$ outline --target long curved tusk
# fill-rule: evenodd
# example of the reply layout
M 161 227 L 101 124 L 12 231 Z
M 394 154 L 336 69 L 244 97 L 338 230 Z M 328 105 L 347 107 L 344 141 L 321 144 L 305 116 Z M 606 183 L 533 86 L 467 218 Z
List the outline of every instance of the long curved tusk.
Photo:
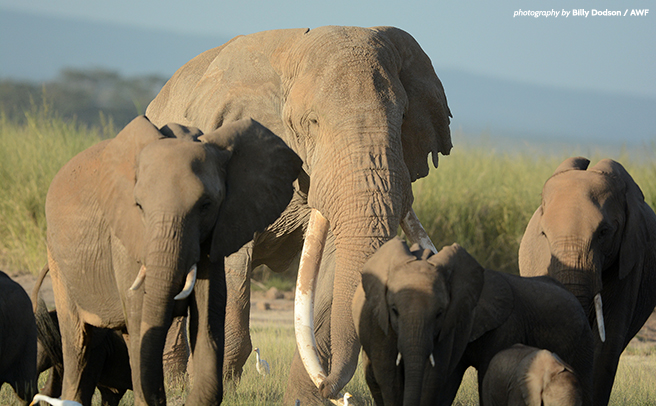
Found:
M 605 327 L 603 313 L 602 301 L 601 294 L 597 293 L 594 298 L 595 309 L 599 335 L 602 342 L 605 342 L 606 336 L 605 331 Z
M 396 366 L 400 366 L 399 365 L 402 359 L 402 356 L 400 352 L 399 352 L 396 359 Z
M 194 264 L 190 269 L 187 276 L 183 290 L 179 294 L 174 297 L 174 300 L 182 300 L 187 298 L 192 292 L 196 282 L 197 274 L 197 264 Z
M 294 317 L 295 336 L 300 357 L 307 372 L 317 388 L 326 377 L 318 355 L 314 333 L 313 307 L 314 291 L 327 234 L 329 223 L 318 210 L 312 209 L 300 261 L 295 292 Z
M 431 249 L 434 253 L 438 252 L 412 208 L 411 208 L 402 221 L 401 224 L 402 229 L 410 241 L 410 245 L 417 243 L 424 249 Z
M 135 280 L 130 288 L 130 290 L 134 291 L 138 289 L 143 283 L 145 279 L 146 273 L 146 269 L 145 265 L 142 264 L 142 265 L 137 276 Z
M 431 353 L 429 357 L 429 360 L 433 368 L 434 366 L 435 368 L 435 360 L 433 354 Z

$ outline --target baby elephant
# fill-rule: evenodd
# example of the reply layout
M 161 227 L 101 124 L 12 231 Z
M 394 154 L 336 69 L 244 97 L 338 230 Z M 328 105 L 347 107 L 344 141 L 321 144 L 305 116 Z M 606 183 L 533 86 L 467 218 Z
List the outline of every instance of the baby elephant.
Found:
M 562 361 L 556 354 L 546 350 L 520 344 L 516 344 L 510 348 L 499 352 L 493 357 L 483 380 L 481 394 L 484 406 L 582 406 L 582 391 L 578 380 L 572 368 Z
M 10 384 L 19 397 L 24 401 L 30 401 L 37 391 L 36 370 L 37 334 L 35 320 L 30 299 L 22 287 L 0 270 L 0 386 L 6 382 Z
M 427 405 L 452 403 L 466 369 L 472 365 L 478 370 L 479 391 L 491 360 L 499 352 L 519 343 L 556 352 L 576 371 L 582 390 L 583 405 L 591 405 L 593 343 L 592 332 L 584 312 L 575 297 L 550 277 L 525 278 L 485 269 L 461 247 L 456 244 L 445 247 L 436 255 L 415 245 L 411 250 L 400 238 L 394 238 L 383 245 L 364 265 L 361 284 L 353 299 L 353 316 L 362 346 L 366 380 L 377 405 Z

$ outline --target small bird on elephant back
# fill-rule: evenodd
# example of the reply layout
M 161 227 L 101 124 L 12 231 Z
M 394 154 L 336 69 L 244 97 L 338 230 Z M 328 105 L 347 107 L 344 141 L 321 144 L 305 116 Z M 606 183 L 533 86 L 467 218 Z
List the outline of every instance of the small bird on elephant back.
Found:
M 594 388 L 594 404 L 604 406 L 608 404 L 621 353 L 650 316 L 656 304 L 656 213 L 646 202 L 641 189 L 624 167 L 614 160 L 604 159 L 591 167 L 588 159 L 574 156 L 561 163 L 543 186 L 542 201 L 529 222 L 520 244 L 519 253 L 520 274 L 525 276 L 548 275 L 559 281 L 577 297 L 589 319 L 589 323 L 595 331 Z

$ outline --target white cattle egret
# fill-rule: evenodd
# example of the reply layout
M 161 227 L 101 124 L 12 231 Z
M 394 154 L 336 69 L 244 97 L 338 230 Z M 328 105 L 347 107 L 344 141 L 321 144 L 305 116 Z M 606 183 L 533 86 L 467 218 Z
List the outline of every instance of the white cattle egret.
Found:
M 343 400 L 343 404 L 344 406 L 348 406 L 349 404 L 349 399 L 353 397 L 352 396 L 349 392 L 346 392 L 344 395 Z
M 39 394 L 36 394 L 33 399 L 29 406 L 35 406 L 39 401 L 43 401 L 48 403 L 54 406 L 82 406 L 82 404 L 78 402 L 69 400 L 62 400 L 54 398 Z
M 259 374 L 264 376 L 269 374 L 270 370 L 268 362 L 260 357 L 260 355 L 259 348 L 255 348 L 254 351 L 256 354 L 256 369 Z

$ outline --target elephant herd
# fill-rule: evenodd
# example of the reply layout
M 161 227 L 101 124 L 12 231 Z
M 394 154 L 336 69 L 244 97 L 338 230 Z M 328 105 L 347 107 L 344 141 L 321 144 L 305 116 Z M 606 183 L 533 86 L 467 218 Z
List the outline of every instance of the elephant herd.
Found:
M 218 405 L 222 401 L 224 379 L 238 379 L 252 348 L 249 332 L 251 270 L 263 263 L 276 272 L 285 271 L 300 256 L 295 305 L 296 350 L 289 371 L 284 404 L 338 403 L 362 356 L 367 384 L 377 405 L 451 405 L 468 366 L 477 368 L 481 405 L 607 405 L 621 354 L 656 306 L 656 217 L 628 172 L 616 161 L 603 160 L 590 168 L 587 158 L 566 159 L 545 183 L 540 204 L 527 227 L 519 249 L 520 277 L 485 269 L 457 243 L 436 251 L 412 210 L 412 182 L 429 174 L 428 155 L 434 165 L 451 151 L 450 112 L 444 91 L 427 55 L 408 33 L 392 27 L 366 28 L 329 26 L 312 29 L 284 29 L 239 36 L 194 58 L 177 71 L 145 111 L 115 136 L 76 155 L 53 178 L 46 200 L 48 266 L 55 296 L 56 314 L 21 293 L 7 276 L 0 273 L 0 325 L 25 329 L 21 342 L 0 341 L 0 376 L 27 402 L 36 392 L 37 340 L 39 336 L 39 370 L 53 365 L 48 394 L 89 406 L 96 385 L 111 406 L 130 388 L 136 405 L 166 405 L 162 360 L 167 332 L 175 317 L 186 316 L 194 379 L 185 403 L 191 405 Z M 411 245 L 396 236 L 400 225 Z

